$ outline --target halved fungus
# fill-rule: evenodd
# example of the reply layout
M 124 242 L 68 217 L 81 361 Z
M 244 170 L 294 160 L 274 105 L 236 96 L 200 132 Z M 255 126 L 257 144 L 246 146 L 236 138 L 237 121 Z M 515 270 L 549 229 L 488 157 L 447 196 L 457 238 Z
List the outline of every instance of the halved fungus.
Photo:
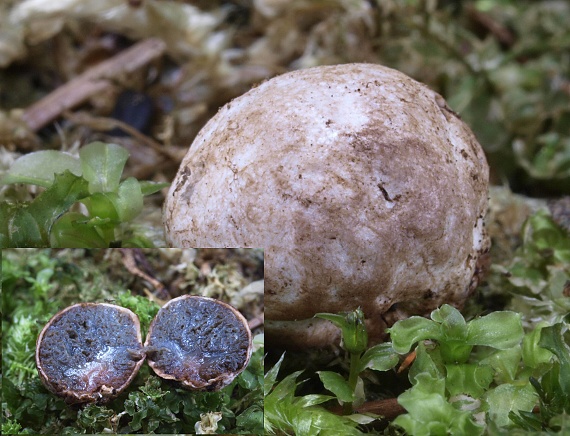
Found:
M 186 295 L 171 300 L 162 307 L 151 324 L 145 345 L 149 365 L 160 377 L 177 381 L 184 388 L 192 390 L 201 390 L 214 391 L 226 386 L 240 373 L 246 368 L 252 351 L 251 333 L 246 320 L 235 308 L 223 302 L 211 298 Z
M 40 378 L 47 389 L 63 398 L 68 403 L 104 403 L 118 396 L 130 383 L 137 373 L 145 358 L 142 348 L 142 341 L 139 321 L 137 316 L 126 308 L 104 303 L 79 303 L 71 306 L 57 313 L 42 330 L 37 340 L 36 355 L 36 363 Z

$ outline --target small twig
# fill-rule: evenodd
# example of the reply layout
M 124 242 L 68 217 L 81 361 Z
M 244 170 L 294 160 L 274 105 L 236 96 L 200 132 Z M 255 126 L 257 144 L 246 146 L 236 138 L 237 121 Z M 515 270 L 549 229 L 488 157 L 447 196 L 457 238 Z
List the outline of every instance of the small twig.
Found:
M 402 414 L 406 413 L 406 409 L 397 402 L 397 398 L 391 398 L 389 399 L 379 400 L 367 402 L 358 407 L 353 411 L 356 413 L 371 413 L 383 416 L 386 419 L 390 421 Z M 343 415 L 343 410 L 341 406 L 336 406 L 328 410 L 339 415 Z
M 415 350 L 408 354 L 400 366 L 397 371 L 398 374 L 402 373 L 405 370 L 413 363 L 416 357 L 416 352 Z
M 140 269 L 139 263 L 145 263 L 146 259 L 140 249 L 119 249 L 122 255 L 123 264 L 126 267 L 128 271 L 137 276 L 150 283 L 155 290 L 152 295 L 157 298 L 167 301 L 170 297 L 168 290 L 161 282 Z
M 248 325 L 251 331 L 263 325 L 264 323 L 264 317 L 262 313 L 261 315 L 257 316 L 254 318 L 248 321 Z
M 515 42 L 516 38 L 512 31 L 504 25 L 496 20 L 490 15 L 484 12 L 478 10 L 472 5 L 467 5 L 466 7 L 467 13 L 473 20 L 485 28 L 503 45 L 510 48 Z
M 103 117 L 98 117 L 82 112 L 73 113 L 67 110 L 62 113 L 64 117 L 74 123 L 88 127 L 94 130 L 103 131 L 109 131 L 118 128 L 122 130 L 144 144 L 148 146 L 160 154 L 177 162 L 183 157 L 164 146 L 150 137 L 140 132 L 125 122 L 113 118 Z
M 393 420 L 398 416 L 402 414 L 406 413 L 406 409 L 397 402 L 397 398 L 391 398 L 382 400 L 372 401 L 365 403 L 355 410 L 359 413 L 373 413 L 381 415 L 388 420 Z
M 31 130 L 36 131 L 43 127 L 56 118 L 64 111 L 72 108 L 94 95 L 101 92 L 112 85 L 112 79 L 134 71 L 158 57 L 164 53 L 166 46 L 164 42 L 155 38 L 151 38 L 138 43 L 111 58 L 96 65 L 77 77 L 58 88 L 26 109 L 23 115 L 23 119 L 28 125 Z

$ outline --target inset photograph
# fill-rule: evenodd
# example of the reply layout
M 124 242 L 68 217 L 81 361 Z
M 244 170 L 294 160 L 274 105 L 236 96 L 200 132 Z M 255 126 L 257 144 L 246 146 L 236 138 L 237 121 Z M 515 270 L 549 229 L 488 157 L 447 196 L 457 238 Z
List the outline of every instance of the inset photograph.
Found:
M 262 249 L 10 249 L 2 251 L 3 334 L 2 339 L 4 418 L 2 433 L 71 434 L 128 433 L 263 434 L 263 394 L 264 254 Z

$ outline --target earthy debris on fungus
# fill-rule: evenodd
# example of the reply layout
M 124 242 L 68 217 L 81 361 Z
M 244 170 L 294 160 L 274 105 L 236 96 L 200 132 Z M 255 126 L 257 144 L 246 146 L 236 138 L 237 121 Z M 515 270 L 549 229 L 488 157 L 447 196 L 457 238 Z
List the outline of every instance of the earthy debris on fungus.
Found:
M 470 129 L 435 91 L 395 70 L 374 64 L 347 64 L 318 67 L 291 72 L 267 81 L 227 104 L 211 119 L 194 140 L 171 187 L 163 210 L 167 239 L 172 246 L 265 247 L 266 334 L 286 341 L 308 340 L 308 323 L 313 332 L 317 321 L 293 325 L 290 321 L 308 319 L 318 312 L 336 313 L 361 307 L 373 323 L 372 336 L 397 319 L 414 314 L 425 314 L 444 303 L 461 305 L 472 291 L 478 257 L 489 249 L 483 222 L 487 207 L 488 167 L 483 151 Z

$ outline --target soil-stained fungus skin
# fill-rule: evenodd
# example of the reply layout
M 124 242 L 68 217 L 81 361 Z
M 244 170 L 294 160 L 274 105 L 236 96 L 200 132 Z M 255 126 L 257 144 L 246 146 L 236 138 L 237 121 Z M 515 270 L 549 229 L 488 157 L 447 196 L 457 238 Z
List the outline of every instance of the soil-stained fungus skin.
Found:
M 329 342 L 322 333 L 325 321 L 318 322 L 312 318 L 318 312 L 337 313 L 362 308 L 369 323 L 370 339 L 381 340 L 386 326 L 412 315 L 426 315 L 446 302 L 460 308 L 473 292 L 479 277 L 478 262 L 490 246 L 483 222 L 487 207 L 489 170 L 483 149 L 472 132 L 439 94 L 397 70 L 373 64 L 342 64 L 297 70 L 268 80 L 225 105 L 202 129 L 191 145 L 166 198 L 163 214 L 167 241 L 172 247 L 263 247 L 265 256 L 265 331 L 267 343 L 301 348 L 326 346 Z
M 144 360 L 139 320 L 130 310 L 117 306 L 106 304 L 82 303 L 71 306 L 55 315 L 42 331 L 38 339 L 36 353 L 36 361 L 41 380 L 49 391 L 64 397 L 67 403 L 80 403 L 93 402 L 104 403 L 117 396 L 130 382 L 135 376 Z
M 235 309 L 224 303 L 210 298 L 193 296 L 183 296 L 172 300 L 161 309 L 151 325 L 145 346 L 149 364 L 160 377 L 178 381 L 185 389 L 215 391 L 227 385 L 247 366 L 251 352 L 251 335 L 245 318 Z

